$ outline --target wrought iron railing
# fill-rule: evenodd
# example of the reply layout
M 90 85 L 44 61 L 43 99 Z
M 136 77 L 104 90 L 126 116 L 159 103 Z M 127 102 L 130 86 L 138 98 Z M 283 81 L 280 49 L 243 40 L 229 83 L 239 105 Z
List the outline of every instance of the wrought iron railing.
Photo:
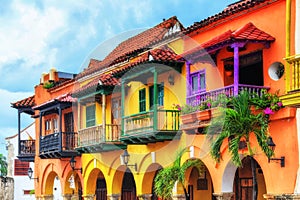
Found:
M 288 92 L 299 91 L 300 89 L 300 54 L 292 56 L 288 58 L 286 58 L 286 59 L 290 66 L 287 74 L 286 75 L 286 81 L 288 81 L 287 86 L 288 84 Z
M 22 156 L 34 156 L 35 154 L 35 140 L 20 140 L 20 144 L 19 155 Z
M 187 98 L 187 104 L 192 105 L 199 105 L 204 102 L 208 100 L 215 101 L 217 101 L 220 95 L 223 94 L 227 96 L 227 97 L 231 97 L 234 96 L 234 85 L 230 85 L 225 87 L 210 91 L 192 95 L 188 97 Z M 263 89 L 269 89 L 268 87 L 262 86 L 247 85 L 243 84 L 239 84 L 238 87 L 239 91 L 246 90 L 251 93 L 253 92 L 259 94 L 257 95 L 261 95 Z
M 52 152 L 67 151 L 74 151 L 77 143 L 77 133 L 75 132 L 62 132 L 60 133 L 55 133 L 43 136 L 40 136 L 40 153 Z
M 119 141 L 120 135 L 120 125 L 114 124 L 106 124 L 105 126 L 105 130 L 103 130 L 103 125 L 98 125 L 79 130 L 79 136 L 78 134 L 79 139 L 78 142 L 78 146 L 80 147 L 98 144 L 108 142 Z
M 126 135 L 137 134 L 141 134 L 149 132 L 164 131 L 175 131 L 179 130 L 179 118 L 180 112 L 177 110 L 157 110 L 155 113 L 152 109 L 151 111 L 142 112 L 137 114 L 132 115 L 123 117 L 124 123 L 124 134 Z

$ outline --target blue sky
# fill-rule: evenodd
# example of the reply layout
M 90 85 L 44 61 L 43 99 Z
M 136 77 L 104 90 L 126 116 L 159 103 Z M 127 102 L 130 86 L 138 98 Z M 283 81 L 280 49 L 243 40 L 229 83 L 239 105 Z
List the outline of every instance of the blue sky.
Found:
M 131 31 L 135 32 L 152 27 L 161 22 L 164 18 L 167 19 L 173 16 L 177 17 L 185 27 L 189 26 L 221 11 L 229 4 L 238 0 L 166 0 L 162 1 L 154 0 L 88 0 L 66 0 L 62 1 L 58 0 L 30 0 L 26 1 L 16 0 L 0 0 L 0 95 L 1 99 L 0 108 L 0 153 L 5 150 L 5 142 L 4 138 L 13 135 L 17 133 L 17 110 L 10 107 L 10 103 L 28 97 L 34 93 L 34 86 L 38 84 L 42 73 L 47 72 L 53 67 L 60 71 L 75 73 L 80 72 L 85 66 L 84 65 L 91 55 L 99 59 L 105 55 L 105 53 L 94 50 L 106 41 L 111 45 L 111 39 L 125 32 Z M 30 124 L 33 120 L 23 114 L 22 121 L 23 128 Z

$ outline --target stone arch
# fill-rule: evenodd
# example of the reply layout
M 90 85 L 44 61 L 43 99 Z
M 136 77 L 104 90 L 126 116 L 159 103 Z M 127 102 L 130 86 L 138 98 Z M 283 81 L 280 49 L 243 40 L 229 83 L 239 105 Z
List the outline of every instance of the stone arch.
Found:
M 96 168 L 94 168 L 89 174 L 89 175 L 86 182 L 85 193 L 88 194 L 95 194 L 96 190 L 96 186 L 97 180 L 100 176 L 101 177 L 105 180 L 106 180 L 104 176 L 104 175 L 100 169 Z
M 46 179 L 45 177 L 45 181 L 44 194 L 47 195 L 53 195 L 54 185 L 55 180 L 59 179 L 60 185 L 57 186 L 61 188 L 61 184 L 62 186 L 60 179 L 61 180 L 56 172 L 52 171 L 47 175 Z
M 222 192 L 233 192 L 233 185 L 234 181 L 235 173 L 237 169 L 237 167 L 229 160 L 225 168 L 222 178 L 222 185 L 221 183 Z
M 142 186 L 141 191 L 143 195 L 148 194 L 154 194 L 153 187 L 155 177 L 157 173 L 162 167 L 162 166 L 156 163 L 153 163 L 149 165 L 145 172 L 143 176 L 142 182 Z

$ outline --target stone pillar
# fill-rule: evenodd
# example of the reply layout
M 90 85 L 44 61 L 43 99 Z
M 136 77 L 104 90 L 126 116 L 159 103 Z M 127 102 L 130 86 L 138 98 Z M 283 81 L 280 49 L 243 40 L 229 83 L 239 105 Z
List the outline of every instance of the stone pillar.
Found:
M 264 194 L 263 197 L 268 200 L 300 200 L 300 194 Z
M 230 200 L 234 194 L 233 192 L 226 192 L 222 193 L 213 193 L 213 194 L 216 198 L 218 200 Z
M 107 197 L 108 200 L 120 200 L 121 198 L 120 194 L 108 194 Z
M 152 194 L 141 194 L 143 195 L 139 195 L 138 198 L 140 200 L 151 200 Z
M 71 200 L 72 194 L 63 194 L 63 200 Z
M 51 194 L 47 194 L 49 195 L 42 195 L 42 199 L 45 200 L 53 200 L 54 196 Z
M 172 199 L 175 200 L 186 200 L 185 195 L 183 194 L 174 194 L 173 196 L 172 194 Z
M 63 200 L 78 200 L 78 194 L 64 194 L 63 196 Z
M 94 200 L 95 194 L 85 194 L 87 195 L 83 195 L 81 196 L 85 199 L 83 200 Z

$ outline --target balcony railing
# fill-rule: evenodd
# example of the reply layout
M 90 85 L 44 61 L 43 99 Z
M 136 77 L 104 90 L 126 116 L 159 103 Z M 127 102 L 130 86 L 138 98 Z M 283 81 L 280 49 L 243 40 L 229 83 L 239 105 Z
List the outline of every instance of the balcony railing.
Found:
M 35 151 L 36 153 L 35 146 L 35 140 L 20 140 L 19 148 L 18 157 L 21 161 L 27 161 L 32 162 L 34 161 Z
M 199 105 L 209 99 L 213 101 L 215 101 L 217 100 L 219 95 L 221 94 L 225 94 L 227 97 L 231 97 L 234 96 L 234 85 L 230 85 L 228 86 L 214 90 L 211 90 L 211 91 L 198 94 L 190 95 L 192 96 L 187 97 L 187 104 L 192 105 Z M 261 96 L 263 88 L 264 89 L 269 89 L 269 87 L 259 86 L 249 85 L 239 84 L 238 87 L 239 91 L 246 90 L 251 93 L 256 93 Z
M 289 69 L 289 74 L 285 75 L 287 76 L 288 86 L 288 90 L 289 92 L 298 91 L 300 90 L 300 54 L 289 57 L 289 58 L 286 59 L 287 61 L 290 65 Z
M 132 135 L 145 134 L 153 132 L 163 132 L 178 131 L 179 129 L 179 116 L 180 112 L 177 110 L 157 110 L 157 112 L 151 111 L 143 112 L 129 116 L 123 117 L 124 123 L 124 135 Z
M 104 133 L 103 126 L 104 125 L 99 125 L 86 128 L 79 131 L 79 140 L 78 145 L 79 147 L 83 147 L 100 144 L 101 143 L 117 141 L 119 141 L 120 135 L 120 125 L 114 124 L 106 124 L 105 127 L 105 131 Z
M 72 156 L 68 154 L 71 152 L 75 152 L 75 147 L 77 143 L 77 133 L 73 132 L 63 132 L 59 133 L 55 133 L 43 136 L 40 136 L 40 156 L 43 157 L 65 157 Z

